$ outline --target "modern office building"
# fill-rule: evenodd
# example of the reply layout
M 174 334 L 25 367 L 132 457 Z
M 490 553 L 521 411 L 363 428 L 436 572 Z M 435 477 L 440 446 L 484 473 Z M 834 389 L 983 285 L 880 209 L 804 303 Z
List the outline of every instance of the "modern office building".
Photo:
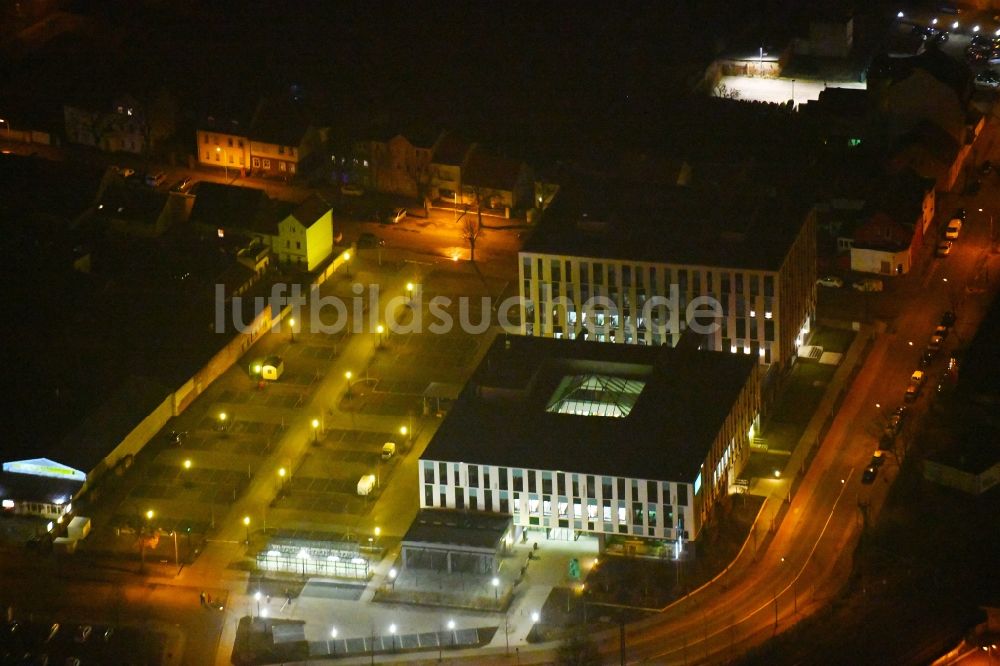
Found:
M 602 538 L 614 535 L 670 540 L 694 540 L 719 503 L 730 492 L 747 459 L 758 417 L 760 396 L 760 365 L 751 356 L 699 350 L 691 335 L 678 347 L 601 344 L 597 342 L 520 336 L 498 336 L 425 450 L 419 466 L 420 508 L 463 509 L 512 515 L 516 539 L 525 528 L 545 529 L 553 538 L 571 538 L 578 533 L 593 533 Z
M 683 187 L 661 189 L 652 192 L 623 183 L 576 183 L 563 189 L 520 255 L 521 332 L 527 335 L 655 345 L 675 345 L 688 326 L 690 306 L 708 307 L 703 296 L 719 302 L 718 327 L 708 338 L 711 349 L 756 356 L 762 364 L 787 364 L 802 344 L 815 316 L 816 242 L 815 214 L 811 207 L 783 197 L 769 195 L 737 197 Z M 594 299 L 604 300 L 605 306 L 586 307 Z M 668 299 L 656 305 L 654 297 Z

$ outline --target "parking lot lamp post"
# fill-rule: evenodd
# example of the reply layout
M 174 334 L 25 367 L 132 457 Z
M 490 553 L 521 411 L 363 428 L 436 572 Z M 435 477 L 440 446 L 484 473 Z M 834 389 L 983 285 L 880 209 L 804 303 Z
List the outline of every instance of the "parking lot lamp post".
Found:
M 391 588 L 394 590 L 395 581 L 398 575 L 396 568 L 391 568 L 388 573 L 388 575 L 390 582 Z
M 346 277 L 350 278 L 350 262 L 352 258 L 352 253 L 346 250 L 343 254 L 346 274 Z
M 414 285 L 411 281 L 406 284 L 407 302 L 412 302 L 413 298 L 414 289 Z
M 283 494 L 285 487 L 285 479 L 287 471 L 284 467 L 280 467 L 278 471 L 278 475 L 280 479 L 280 490 Z
M 290 317 L 289 321 L 290 337 L 290 342 L 295 343 L 295 319 Z
M 347 390 L 346 396 L 349 400 L 352 398 L 351 383 L 352 376 L 353 376 L 351 371 L 345 371 L 345 377 L 347 384 Z
M 336 627 L 332 627 L 330 631 L 330 640 L 335 641 L 338 635 L 338 631 Z M 335 642 L 332 643 L 328 640 L 328 651 L 331 655 L 335 654 L 336 647 Z
M 189 487 L 192 485 L 190 477 L 190 470 L 192 466 L 192 461 L 189 459 L 185 459 L 182 464 L 183 468 L 183 484 L 185 487 Z
M 395 636 L 397 629 L 397 627 L 394 623 L 389 625 L 389 631 L 391 638 L 392 651 L 394 652 L 396 651 L 395 642 Z
M 256 602 L 257 606 L 257 614 L 259 618 L 261 615 L 260 601 L 261 599 L 261 593 L 259 590 L 254 593 L 254 598 Z
M 320 423 L 319 419 L 313 418 L 311 424 L 314 434 L 314 443 L 318 443 L 318 438 Z
M 246 544 L 249 545 L 250 541 L 250 523 L 251 521 L 249 516 L 244 516 L 243 523 L 246 529 Z
M 498 598 L 500 581 L 498 577 L 492 577 L 491 583 L 494 589 L 495 595 L 495 603 L 499 608 L 499 596 Z
M 378 543 L 378 539 L 381 533 L 381 529 L 379 526 L 375 526 L 373 531 L 374 535 L 374 543 L 376 544 Z
M 219 424 L 218 426 L 220 431 L 225 431 L 227 426 L 227 422 L 228 416 L 226 412 L 223 411 L 218 414 L 218 418 Z
M 386 328 L 381 324 L 379 324 L 376 329 L 377 335 L 378 333 L 376 348 L 381 348 L 383 344 L 383 334 Z

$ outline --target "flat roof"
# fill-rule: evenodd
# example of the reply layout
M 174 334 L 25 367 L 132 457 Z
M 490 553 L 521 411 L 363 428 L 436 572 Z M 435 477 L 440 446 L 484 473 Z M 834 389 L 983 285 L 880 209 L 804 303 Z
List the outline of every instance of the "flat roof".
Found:
M 769 196 L 751 192 L 733 195 L 730 188 L 649 187 L 616 179 L 584 177 L 562 187 L 538 228 L 524 247 L 523 252 L 699 266 L 714 266 L 764 270 L 778 270 L 804 224 L 811 205 L 785 196 Z
M 29 501 L 53 503 L 70 503 L 84 483 L 79 480 L 66 479 L 10 472 L 0 472 L 0 497 L 20 501 Z
M 441 509 L 421 509 L 403 539 L 403 544 L 438 544 L 495 550 L 512 524 L 512 518 L 508 515 L 483 512 L 471 512 Z
M 754 356 L 700 350 L 519 336 L 498 336 L 425 450 L 422 459 L 647 479 L 693 482 L 710 447 L 758 363 Z M 578 415 L 553 409 L 567 378 L 588 375 L 642 381 L 643 388 L 623 416 Z

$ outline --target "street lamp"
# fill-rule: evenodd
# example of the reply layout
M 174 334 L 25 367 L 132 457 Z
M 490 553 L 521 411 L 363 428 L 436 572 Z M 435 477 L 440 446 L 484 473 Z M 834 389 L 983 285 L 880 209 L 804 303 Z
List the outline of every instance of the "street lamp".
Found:
M 389 631 L 391 638 L 392 647 L 392 651 L 395 652 L 395 636 L 397 629 L 396 624 L 392 623 L 389 627 Z
M 499 606 L 499 601 L 498 597 L 500 581 L 498 577 L 492 577 L 491 583 L 494 589 L 495 595 L 495 603 Z
M 332 627 L 330 631 L 330 636 L 331 640 L 335 641 L 338 635 L 338 631 L 336 627 Z M 328 651 L 329 651 L 331 655 L 336 653 L 335 652 L 336 647 L 335 643 L 332 643 Z
M 314 434 L 314 443 L 318 443 L 318 436 L 320 424 L 320 420 L 315 418 L 311 420 L 311 424 Z
M 406 284 L 406 289 L 408 300 L 408 302 L 412 302 L 414 289 L 414 285 L 411 281 Z
M 352 372 L 347 370 L 345 373 L 345 377 L 347 384 L 347 393 L 346 395 L 348 399 L 352 398 L 351 386 Z
M 343 254 L 345 266 L 346 276 L 350 279 L 350 263 L 352 256 L 349 251 L 345 251 Z
M 261 593 L 259 590 L 254 593 L 254 599 L 256 600 L 257 604 L 257 612 L 259 618 L 261 615 L 260 601 L 261 599 Z
M 152 529 L 150 523 L 155 515 L 154 510 L 150 509 L 145 512 L 146 523 L 140 529 L 140 571 L 144 573 L 145 559 L 145 554 L 146 538 Z
M 218 414 L 219 427 L 220 431 L 225 431 L 226 427 L 228 416 L 226 412 L 223 411 Z
M 533 611 L 531 614 L 531 619 L 533 623 L 538 623 L 540 620 L 540 613 L 537 611 Z
M 249 545 L 250 539 L 250 530 L 249 528 L 251 520 L 249 516 L 244 516 L 243 523 L 246 529 L 246 544 Z
M 223 161 L 225 172 L 225 177 L 228 182 L 228 165 L 225 159 Z M 222 148 L 216 145 L 216 154 L 223 154 Z M 224 156 L 228 159 L 228 154 L 227 150 Z
M 375 543 L 377 543 L 377 541 L 381 533 L 381 528 L 375 525 L 374 529 L 373 534 L 374 532 Z
M 289 321 L 290 335 L 290 342 L 295 342 L 295 319 L 290 317 Z
M 7 120 L 0 118 L 0 123 L 4 123 L 6 125 L 7 131 L 7 137 L 8 141 L 10 140 L 11 136 L 11 128 L 9 120 Z
M 192 466 L 192 461 L 189 459 L 185 459 L 183 462 L 183 466 L 184 472 L 183 474 L 185 487 L 190 487 L 191 483 L 189 472 Z
M 377 348 L 382 346 L 383 340 L 383 334 L 386 328 L 381 324 L 379 324 L 376 329 L 378 335 Z
M 404 425 L 400 427 L 399 431 L 402 437 L 406 438 L 408 442 L 409 440 L 409 432 L 410 432 L 408 427 Z
M 395 581 L 398 575 L 398 571 L 394 568 L 390 568 L 388 574 L 393 591 L 394 589 Z

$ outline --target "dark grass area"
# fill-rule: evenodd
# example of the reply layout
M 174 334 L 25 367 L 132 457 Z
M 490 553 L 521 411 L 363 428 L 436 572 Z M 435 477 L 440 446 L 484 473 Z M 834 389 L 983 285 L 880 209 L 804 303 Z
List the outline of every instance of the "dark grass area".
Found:
M 837 366 L 821 365 L 814 361 L 799 360 L 795 365 L 784 385 L 769 415 L 769 422 L 790 423 L 805 427 L 816 408 L 834 374 Z M 766 424 L 762 435 L 765 439 L 770 435 Z
M 695 556 L 678 564 L 675 560 L 604 555 L 596 568 L 591 571 L 582 590 L 580 586 L 554 588 L 542 610 L 542 620 L 529 636 L 529 640 L 550 640 L 563 637 L 569 630 L 593 624 L 618 623 L 621 613 L 628 622 L 649 614 L 645 609 L 659 609 L 700 586 L 724 570 L 736 556 L 746 540 L 751 526 L 764 499 L 753 496 L 730 496 L 730 502 L 717 522 L 705 527 L 695 547 Z M 606 604 L 627 605 L 635 608 L 622 610 Z
M 867 531 L 857 548 L 855 569 L 847 589 L 823 611 L 746 655 L 742 664 L 808 664 L 928 663 L 955 645 L 969 627 L 982 620 L 981 605 L 995 605 L 1000 592 L 995 566 L 1000 560 L 1000 530 L 995 529 L 1000 511 L 1000 487 L 977 498 L 923 480 L 919 456 L 910 455 L 875 526 Z
M 856 335 L 855 331 L 844 329 L 825 327 L 818 327 L 810 339 L 809 344 L 823 347 L 824 351 L 839 353 L 846 353 Z

